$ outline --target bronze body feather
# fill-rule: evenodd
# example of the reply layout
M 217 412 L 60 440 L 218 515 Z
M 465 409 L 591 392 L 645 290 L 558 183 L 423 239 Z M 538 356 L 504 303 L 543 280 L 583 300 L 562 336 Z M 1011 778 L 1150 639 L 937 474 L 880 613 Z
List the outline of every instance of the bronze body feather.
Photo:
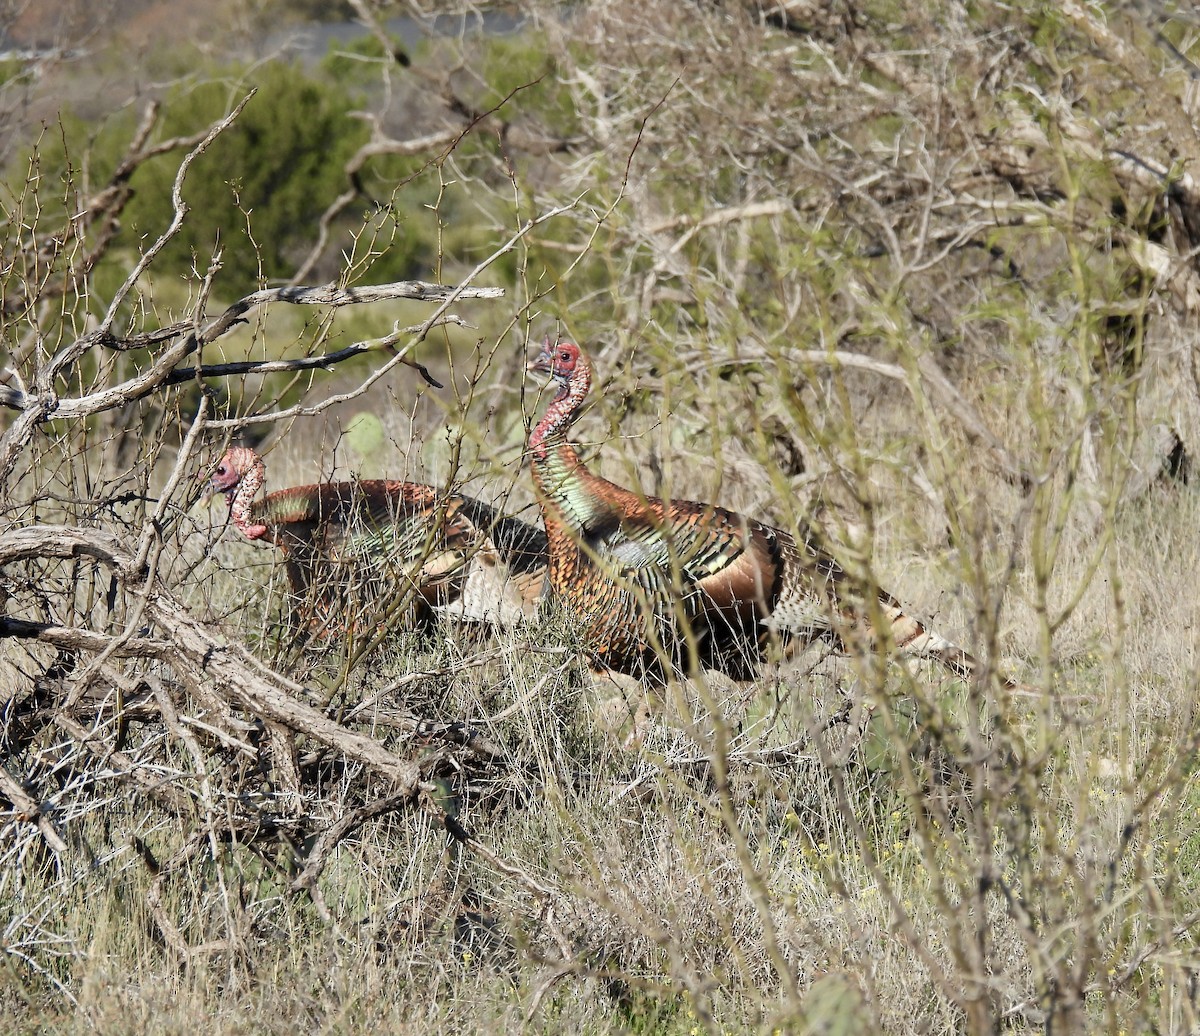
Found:
M 589 472 L 565 435 L 591 387 L 589 362 L 574 343 L 546 345 L 529 370 L 551 374 L 559 391 L 530 437 L 533 474 L 543 512 L 549 545 L 548 589 L 577 622 L 584 645 L 596 664 L 635 675 L 713 667 L 739 679 L 751 676 L 773 638 L 791 650 L 825 637 L 844 648 L 873 645 L 880 639 L 872 621 L 887 625 L 886 637 L 899 651 L 934 659 L 962 677 L 978 671 L 977 660 L 907 614 L 894 597 L 882 590 L 868 603 L 836 560 L 818 544 L 811 530 L 801 527 L 799 541 L 788 532 L 714 505 L 641 496 Z
M 251 449 L 236 446 L 225 453 L 212 477 L 211 487 L 227 497 L 232 521 L 247 538 L 269 541 L 282 551 L 291 592 L 293 614 L 311 628 L 343 629 L 358 618 L 350 612 L 368 608 L 373 620 L 386 621 L 388 604 L 411 598 L 417 617 L 436 611 L 462 619 L 509 626 L 533 614 L 540 599 L 547 560 L 545 535 L 536 529 L 469 496 L 441 493 L 429 485 L 391 480 L 342 481 L 292 487 L 255 499 L 266 477 L 262 459 Z

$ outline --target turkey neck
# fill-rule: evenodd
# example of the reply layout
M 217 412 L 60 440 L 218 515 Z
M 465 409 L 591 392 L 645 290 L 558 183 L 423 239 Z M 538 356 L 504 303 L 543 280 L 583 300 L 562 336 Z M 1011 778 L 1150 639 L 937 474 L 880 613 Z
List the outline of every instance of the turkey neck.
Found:
M 598 523 L 606 509 L 603 501 L 596 491 L 605 481 L 589 472 L 574 447 L 567 439 L 567 430 L 576 417 L 589 388 L 589 380 L 584 376 L 575 378 L 567 390 L 556 397 L 530 436 L 532 459 L 531 469 L 544 509 L 552 509 L 560 520 L 569 527 L 585 532 Z
M 265 467 L 261 459 L 256 456 L 252 465 L 241 477 L 229 502 L 230 517 L 237 528 L 245 534 L 245 530 L 256 523 L 252 518 L 251 511 L 253 500 L 262 486 L 265 479 Z

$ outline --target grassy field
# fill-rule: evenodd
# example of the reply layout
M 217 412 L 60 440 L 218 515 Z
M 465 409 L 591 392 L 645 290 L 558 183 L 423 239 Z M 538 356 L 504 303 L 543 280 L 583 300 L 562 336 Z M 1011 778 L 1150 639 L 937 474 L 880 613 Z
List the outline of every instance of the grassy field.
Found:
M 1200 158 L 1195 14 L 1169 3 L 1155 8 L 892 1 L 847 11 L 812 4 L 529 4 L 528 22 L 510 36 L 443 35 L 403 59 L 374 49 L 370 32 L 333 65 L 356 89 L 374 136 L 353 171 L 325 171 L 350 193 L 314 220 L 293 284 L 265 280 L 251 296 L 224 277 L 212 253 L 175 269 L 136 231 L 102 129 L 78 139 L 63 129 L 67 168 L 52 167 L 51 140 L 10 169 L 4 194 L 3 359 L 0 385 L 0 1031 L 13 1032 L 1192 1033 L 1198 1029 L 1197 519 L 1191 463 L 1200 451 L 1200 392 L 1193 357 L 1200 313 Z M 289 625 L 278 553 L 228 528 L 224 502 L 205 504 L 198 489 L 229 441 L 253 443 L 266 455 L 270 488 L 352 477 L 408 478 L 467 491 L 533 522 L 538 515 L 524 452 L 543 388 L 523 368 L 544 334 L 578 340 L 594 359 L 598 383 L 573 437 L 596 472 L 665 497 L 712 501 L 795 531 L 813 522 L 866 598 L 882 587 L 975 655 L 984 667 L 969 682 L 885 650 L 832 653 L 825 644 L 767 665 L 747 683 L 710 672 L 651 688 L 591 669 L 552 603 L 537 620 L 511 631 L 440 622 L 307 642 Z M 364 253 L 434 256 L 412 279 L 503 286 L 503 299 L 393 293 L 375 301 L 350 296 L 372 283 Z M 157 56 L 187 73 L 166 86 L 135 84 L 106 127 L 161 89 L 207 80 L 226 84 L 232 108 L 255 72 L 214 65 L 202 39 Z M 252 249 L 257 210 L 236 171 L 208 177 L 238 197 L 243 226 L 222 227 L 219 247 Z M 0 95 L 13 139 L 30 139 L 19 91 L 71 76 L 10 77 Z M 350 360 L 283 372 L 262 366 L 376 342 Z M 329 280 L 336 290 L 297 300 L 292 289 Z M 196 141 L 162 145 L 177 167 Z

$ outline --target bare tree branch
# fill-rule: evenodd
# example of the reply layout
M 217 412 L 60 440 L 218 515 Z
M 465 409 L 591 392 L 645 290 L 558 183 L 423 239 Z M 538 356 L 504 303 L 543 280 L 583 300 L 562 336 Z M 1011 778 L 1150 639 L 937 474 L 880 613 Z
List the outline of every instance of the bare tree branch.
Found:
M 68 846 L 50 818 L 39 803 L 26 792 L 19 781 L 0 763 L 0 791 L 11 803 L 16 819 L 36 824 L 47 844 L 60 856 L 68 853 Z
M 185 156 L 176 173 L 172 188 L 173 215 L 171 222 L 159 237 L 144 251 L 124 282 L 111 299 L 108 309 L 100 323 L 99 332 L 104 335 L 109 332 L 122 305 L 134 287 L 169 241 L 176 236 L 182 227 L 189 209 L 182 196 L 183 185 L 190 167 L 208 148 L 218 136 L 232 125 L 257 91 L 251 90 L 226 116 L 212 125 L 197 145 Z M 56 375 L 61 366 L 51 362 L 51 375 Z
M 280 411 L 209 422 L 209 427 L 215 430 L 231 430 L 259 424 L 272 423 L 301 416 L 314 416 L 338 404 L 357 397 L 391 370 L 396 365 L 407 361 L 403 351 L 399 353 L 364 379 L 361 384 L 349 392 L 337 394 L 314 404 L 298 404 Z M 463 283 L 469 283 L 503 256 L 511 251 L 535 229 L 546 222 L 574 209 L 581 201 L 581 195 L 568 203 L 548 210 L 526 221 L 507 240 L 466 275 Z M 406 349 L 413 347 L 424 339 L 430 329 L 443 319 L 446 312 L 456 299 L 466 296 L 453 289 L 445 297 L 443 302 L 416 330 Z M 399 331 L 379 341 L 390 347 L 398 343 L 405 333 Z M 475 289 L 481 291 L 501 289 Z
M 47 623 L 24 620 L 7 616 L 0 616 L 0 638 L 30 639 L 39 641 L 69 652 L 108 652 L 113 657 L 139 657 L 160 658 L 167 657 L 171 645 L 165 640 L 141 637 L 116 638 L 84 628 L 63 626 Z
M 74 527 L 39 525 L 16 529 L 0 534 L 0 566 L 34 558 L 90 558 L 108 566 L 129 588 L 140 588 L 146 599 L 148 617 L 159 627 L 171 650 L 163 656 L 197 677 L 205 676 L 221 696 L 251 713 L 280 722 L 314 738 L 397 782 L 397 787 L 414 793 L 420 780 L 419 767 L 388 752 L 375 740 L 347 729 L 290 696 L 291 683 L 283 683 L 239 647 L 222 642 L 192 618 L 180 602 L 162 588 L 143 586 L 146 573 L 133 569 L 133 557 L 111 533 Z
M 413 280 L 388 284 L 351 287 L 332 285 L 305 287 L 284 287 L 257 291 L 236 302 L 196 334 L 188 324 L 174 324 L 170 331 L 177 340 L 159 355 L 147 369 L 127 380 L 75 398 L 61 399 L 52 386 L 57 371 L 94 345 L 108 345 L 114 339 L 102 328 L 66 347 L 39 374 L 37 390 L 31 392 L 8 385 L 0 386 L 0 406 L 19 411 L 20 415 L 0 439 L 0 481 L 6 485 L 12 467 L 37 425 L 51 420 L 83 418 L 122 406 L 185 379 L 172 376 L 181 360 L 226 334 L 252 309 L 276 301 L 299 305 L 348 306 L 402 298 L 423 301 L 443 300 L 442 306 L 416 330 L 412 347 L 442 318 L 452 301 L 465 298 L 497 298 L 504 295 L 503 288 L 437 285 Z M 409 334 L 407 329 L 360 347 L 337 360 L 310 364 L 323 367 L 372 349 L 393 347 Z M 384 369 L 409 360 L 402 354 L 395 356 Z M 487 267 L 482 263 L 470 276 L 475 276 Z

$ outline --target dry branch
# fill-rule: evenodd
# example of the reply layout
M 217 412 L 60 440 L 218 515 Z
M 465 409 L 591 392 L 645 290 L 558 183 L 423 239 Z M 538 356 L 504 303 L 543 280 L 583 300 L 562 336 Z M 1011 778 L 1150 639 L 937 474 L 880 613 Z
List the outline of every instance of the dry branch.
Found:
M 36 640 L 71 653 L 111 651 L 112 657 L 126 657 L 163 658 L 171 645 L 165 640 L 140 637 L 127 638 L 114 648 L 117 638 L 80 627 L 71 627 L 0 616 L 0 639 L 7 638 Z
M 931 357 L 924 355 L 917 360 L 917 367 L 926 389 L 945 411 L 957 420 L 971 439 L 984 447 L 1007 478 L 1016 483 L 1026 487 L 1032 483 L 1032 476 L 1021 468 L 998 437 L 993 434 L 976 410 L 958 391 Z M 797 350 L 789 353 L 798 363 L 861 370 L 902 382 L 913 392 L 914 387 L 908 372 L 902 366 L 881 361 L 869 356 L 844 350 Z
M 52 392 L 42 394 L 8 386 L 0 388 L 0 406 L 24 412 L 37 411 L 39 421 L 77 419 L 119 406 L 147 395 L 166 384 L 178 383 L 179 377 L 172 378 L 177 363 L 200 348 L 219 339 L 240 322 L 248 311 L 274 301 L 303 305 L 345 306 L 391 300 L 444 301 L 452 299 L 489 299 L 503 297 L 503 288 L 436 285 L 417 281 L 408 281 L 357 288 L 340 288 L 334 285 L 272 289 L 255 292 L 234 303 L 199 333 L 191 334 L 192 324 L 176 324 L 152 335 L 125 340 L 101 331 L 88 334 L 63 351 L 78 356 L 97 345 L 124 351 L 187 334 L 137 377 L 82 397 L 62 399 Z M 361 343 L 315 361 L 316 366 L 327 366 L 386 345 L 394 345 L 400 336 L 421 331 L 425 325 L 406 329 L 372 343 Z M 283 370 L 306 369 L 302 366 L 286 366 Z M 307 361 L 269 361 L 294 364 Z
M 38 284 L 36 280 L 12 280 L 0 303 L 0 314 L 10 317 L 26 308 L 33 299 L 44 302 L 78 290 L 112 243 L 119 227 L 119 219 L 132 194 L 130 179 L 144 163 L 157 156 L 186 148 L 191 150 L 185 164 L 204 150 L 215 136 L 232 122 L 228 116 L 212 126 L 192 135 L 175 137 L 148 146 L 147 141 L 158 120 L 161 104 L 152 100 L 147 105 L 123 157 L 105 185 L 86 199 L 57 232 L 44 234 L 29 244 L 28 253 L 36 256 L 40 265 L 49 266 L 73 240 L 83 241 L 88 231 L 96 228 L 85 254 L 65 273 L 53 280 Z M 37 284 L 36 294 L 29 291 L 32 284 Z
M 204 678 L 217 693 L 233 705 L 307 735 L 394 781 L 399 793 L 414 793 L 420 778 L 418 767 L 386 750 L 373 739 L 349 730 L 291 696 L 295 685 L 272 674 L 238 646 L 224 643 L 190 616 L 183 604 L 163 588 L 144 585 L 145 573 L 133 569 L 133 557 L 111 533 L 75 527 L 39 525 L 0 533 L 0 566 L 36 558 L 91 558 L 110 568 L 127 589 L 145 595 L 148 617 L 156 624 L 170 647 L 165 657 L 178 669 L 185 670 L 192 679 Z
M 171 194 L 173 210 L 172 220 L 166 230 L 141 253 L 137 262 L 109 303 L 108 309 L 100 323 L 100 333 L 107 334 L 111 329 L 122 306 L 138 282 L 153 263 L 162 250 L 181 230 L 189 209 L 182 196 L 183 186 L 190 167 L 227 128 L 233 124 L 256 91 L 252 90 L 223 118 L 214 123 L 195 147 L 185 156 L 176 172 Z
M 16 820 L 35 823 L 48 845 L 57 853 L 61 855 L 68 851 L 68 846 L 50 818 L 35 799 L 27 793 L 21 784 L 4 766 L 0 764 L 0 792 L 10 801 Z
M 61 711 L 55 711 L 51 720 L 76 744 L 84 748 L 100 762 L 110 767 L 116 778 L 131 785 L 162 808 L 182 817 L 188 815 L 192 808 L 192 798 L 184 791 L 176 787 L 152 768 L 145 765 L 128 754 L 117 749 L 96 730 L 90 730 Z
M 411 794 L 403 793 L 377 799 L 346 814 L 323 831 L 310 851 L 305 866 L 292 882 L 291 887 L 294 891 L 309 890 L 314 888 L 333 851 L 342 840 L 369 821 L 408 806 L 411 801 Z
M 168 385 L 179 384 L 199 378 L 205 378 L 301 371 L 319 369 L 327 370 L 345 361 L 380 349 L 393 347 L 400 338 L 421 331 L 420 325 L 396 330 L 395 336 L 353 344 L 336 351 L 313 357 L 303 357 L 285 360 L 251 361 L 237 361 L 177 369 L 170 374 L 164 384 Z M 424 365 L 406 358 L 405 363 L 416 370 L 427 384 L 436 388 L 444 387 L 430 373 Z M 455 324 L 459 326 L 470 326 L 458 317 L 448 315 L 440 319 L 437 324 Z
M 437 312 L 413 333 L 409 348 L 420 342 L 454 300 L 466 298 L 498 298 L 504 294 L 503 288 L 438 285 L 416 280 L 349 288 L 333 285 L 265 289 L 246 295 L 199 331 L 190 323 L 175 323 L 161 341 L 175 340 L 143 372 L 122 382 L 73 398 L 60 398 L 56 385 L 59 376 L 96 345 L 127 350 L 131 343 L 113 335 L 106 326 L 64 347 L 39 371 L 35 390 L 7 385 L 0 386 L 0 406 L 21 412 L 0 440 L 0 484 L 5 485 L 4 496 L 9 495 L 8 478 L 18 457 L 39 425 L 52 420 L 76 420 L 121 407 L 181 380 L 174 376 L 181 361 L 229 332 L 251 310 L 275 301 L 299 305 L 318 305 L 338 307 L 398 299 L 442 302 Z M 335 359 L 326 358 L 317 366 L 328 366 L 375 348 L 393 348 L 408 332 L 407 328 L 376 342 L 358 344 Z M 400 352 L 385 367 L 411 362 Z
M 145 620 L 157 629 L 159 636 L 121 639 L 94 632 L 3 617 L 0 635 L 36 639 L 71 653 L 88 652 L 131 658 L 138 649 L 168 667 L 205 702 L 237 708 L 263 720 L 268 733 L 276 776 L 291 793 L 282 811 L 299 817 L 301 785 L 291 741 L 297 733 L 385 778 L 392 793 L 376 804 L 354 812 L 326 832 L 293 888 L 312 887 L 330 851 L 349 831 L 372 817 L 414 802 L 429 786 L 426 775 L 442 765 L 456 748 L 495 759 L 501 752 L 462 723 L 426 723 L 414 718 L 405 724 L 412 737 L 441 740 L 445 746 L 412 761 L 394 754 L 373 738 L 350 729 L 297 698 L 307 689 L 269 669 L 239 645 L 225 642 L 192 617 L 182 603 L 153 578 L 153 570 L 141 564 L 115 535 L 101 530 L 67 526 L 36 525 L 0 533 L 0 568 L 28 561 L 89 559 L 109 569 L 126 591 L 143 603 Z M 191 808 L 189 796 L 158 781 L 138 763 L 58 709 L 50 719 L 90 754 L 121 768 L 120 777 L 176 814 Z M 187 744 L 199 773 L 204 773 L 204 761 L 194 732 L 208 730 L 224 743 L 228 736 L 219 728 L 182 717 L 159 679 L 149 678 L 163 720 L 175 736 Z M 25 793 L 14 776 L 0 771 L 0 789 L 12 802 L 19 819 L 35 822 L 57 852 L 67 847 L 31 796 Z M 443 814 L 447 827 L 499 871 L 518 878 L 541 900 L 547 891 L 520 868 L 507 863 Z M 153 896 L 151 906 L 169 942 L 184 950 L 181 936 L 177 941 Z M 215 815 L 202 781 L 201 796 L 211 823 Z M 118 680 L 103 664 L 99 675 Z
M 209 422 L 208 427 L 214 430 L 231 430 L 259 424 L 279 422 L 302 416 L 314 416 L 338 404 L 357 397 L 386 374 L 398 363 L 409 362 L 401 352 L 370 374 L 355 390 L 328 397 L 315 404 L 299 403 L 291 407 L 265 414 L 259 414 Z M 581 199 L 577 198 L 567 204 L 550 209 L 526 221 L 502 244 L 465 276 L 464 283 L 471 282 L 501 257 L 510 252 L 539 226 L 575 208 Z M 502 293 L 502 289 L 456 289 L 449 294 L 420 327 L 414 337 L 414 344 L 422 340 L 429 329 L 444 319 L 449 306 L 466 291 L 498 291 Z M 396 331 L 393 335 L 372 344 L 375 348 L 392 347 L 403 334 Z

